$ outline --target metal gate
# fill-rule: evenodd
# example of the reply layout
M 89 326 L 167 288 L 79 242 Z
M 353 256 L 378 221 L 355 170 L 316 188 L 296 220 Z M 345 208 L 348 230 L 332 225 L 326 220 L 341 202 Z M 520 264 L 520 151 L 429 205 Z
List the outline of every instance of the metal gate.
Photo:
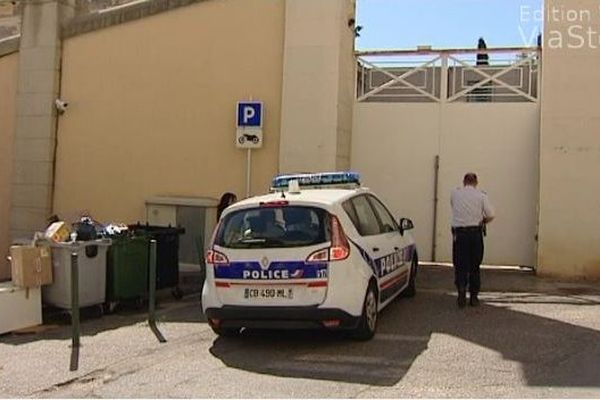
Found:
M 449 196 L 452 189 L 460 185 L 465 172 L 476 172 L 480 179 L 480 188 L 487 192 L 497 211 L 497 218 L 488 229 L 485 264 L 535 266 L 539 169 L 539 91 L 540 53 L 537 48 L 511 48 L 506 49 L 426 51 L 395 51 L 363 52 L 358 54 L 357 100 L 355 105 L 351 164 L 361 175 L 365 184 L 380 193 L 398 217 L 404 216 L 412 218 L 416 226 L 415 234 L 421 259 L 445 263 L 451 260 L 450 210 Z

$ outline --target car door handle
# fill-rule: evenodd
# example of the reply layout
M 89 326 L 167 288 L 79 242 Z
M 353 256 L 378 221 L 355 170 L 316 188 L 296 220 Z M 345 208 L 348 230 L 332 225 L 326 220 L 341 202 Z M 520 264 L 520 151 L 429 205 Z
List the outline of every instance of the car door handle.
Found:
M 378 247 L 374 247 L 372 250 L 375 252 L 378 252 L 380 249 Z

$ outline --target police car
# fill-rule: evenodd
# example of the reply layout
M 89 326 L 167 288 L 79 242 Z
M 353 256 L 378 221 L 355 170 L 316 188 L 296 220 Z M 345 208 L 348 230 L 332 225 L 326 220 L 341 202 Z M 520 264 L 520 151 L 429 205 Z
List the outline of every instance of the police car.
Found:
M 238 334 L 242 328 L 318 328 L 351 330 L 357 339 L 371 339 L 376 331 L 378 312 L 399 295 L 414 296 L 418 259 L 415 243 L 408 231 L 414 227 L 410 219 L 402 218 L 397 222 L 379 198 L 370 190 L 360 186 L 359 174 L 351 172 L 285 175 L 274 178 L 271 193 L 238 202 L 225 210 L 215 230 L 206 258 L 206 279 L 202 294 L 202 306 L 211 328 L 219 335 L 229 336 Z

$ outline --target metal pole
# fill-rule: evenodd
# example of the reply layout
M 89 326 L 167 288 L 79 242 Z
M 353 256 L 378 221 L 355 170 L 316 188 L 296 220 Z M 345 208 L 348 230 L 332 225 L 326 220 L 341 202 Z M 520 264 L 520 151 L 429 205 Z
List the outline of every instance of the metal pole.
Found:
M 432 245 L 431 259 L 432 263 L 436 261 L 436 250 L 437 242 L 436 238 L 437 230 L 437 219 L 438 197 L 439 174 L 440 160 L 440 156 L 436 154 L 435 158 L 434 171 L 434 194 L 433 217 Z
M 251 187 L 251 151 L 252 151 L 249 147 L 247 150 L 247 161 L 246 182 L 246 197 L 250 197 Z
M 72 251 L 71 256 L 71 308 L 72 330 L 72 345 L 70 369 L 72 371 L 76 371 L 78 367 L 80 340 L 80 326 L 79 303 L 79 292 L 78 253 Z
M 159 330 L 156 324 L 155 307 L 155 300 L 156 282 L 157 242 L 154 238 L 150 242 L 149 284 L 149 308 L 148 323 L 152 331 L 155 335 L 160 343 L 164 343 L 167 341 Z
M 442 104 L 446 103 L 448 98 L 448 89 L 449 77 L 448 58 L 448 54 L 442 54 L 441 59 L 442 63 L 440 83 L 440 100 Z

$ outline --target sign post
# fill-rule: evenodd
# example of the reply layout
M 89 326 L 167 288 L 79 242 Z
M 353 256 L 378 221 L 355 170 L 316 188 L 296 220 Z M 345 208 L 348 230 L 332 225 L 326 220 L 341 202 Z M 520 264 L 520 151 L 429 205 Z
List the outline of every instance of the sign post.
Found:
M 237 103 L 237 108 L 236 113 L 237 117 L 236 144 L 237 148 L 247 149 L 246 193 L 247 198 L 250 196 L 251 169 L 251 153 L 252 149 L 261 148 L 263 141 L 263 128 L 264 107 L 262 102 L 249 100 L 250 101 L 241 101 Z

